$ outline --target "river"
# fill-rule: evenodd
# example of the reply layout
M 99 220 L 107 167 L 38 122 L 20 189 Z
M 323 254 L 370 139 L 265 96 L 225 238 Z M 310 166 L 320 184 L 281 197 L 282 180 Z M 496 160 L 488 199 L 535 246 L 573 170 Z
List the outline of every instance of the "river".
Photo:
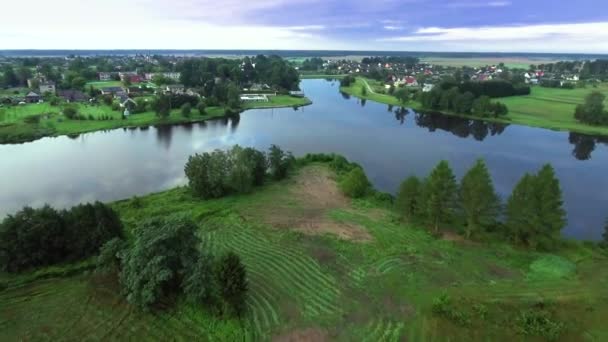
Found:
M 302 88 L 314 105 L 298 109 L 248 110 L 235 119 L 221 119 L 198 124 L 115 130 L 84 134 L 77 137 L 54 137 L 16 145 L 0 145 L 0 217 L 14 212 L 25 205 L 38 206 L 48 203 L 57 207 L 65 207 L 87 201 L 110 201 L 158 191 L 185 184 L 183 167 L 189 155 L 237 144 L 265 149 L 274 143 L 297 155 L 320 152 L 335 152 L 361 164 L 375 186 L 382 191 L 394 193 L 403 179 L 410 175 L 424 176 L 442 159 L 448 159 L 459 179 L 478 157 L 485 159 L 492 174 L 496 188 L 505 200 L 516 183 L 525 172 L 535 172 L 545 163 L 551 163 L 555 168 L 563 189 L 569 223 L 563 235 L 580 239 L 598 239 L 601 235 L 604 220 L 608 214 L 608 152 L 606 139 L 514 125 L 506 126 L 437 115 L 424 115 L 377 103 L 359 100 L 339 93 L 339 83 L 323 80 L 302 80 Z

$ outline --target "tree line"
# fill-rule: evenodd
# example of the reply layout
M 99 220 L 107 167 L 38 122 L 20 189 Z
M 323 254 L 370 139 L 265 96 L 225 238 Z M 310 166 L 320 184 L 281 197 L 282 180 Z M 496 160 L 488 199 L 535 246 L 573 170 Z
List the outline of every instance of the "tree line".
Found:
M 228 151 L 216 150 L 210 153 L 197 154 L 190 156 L 185 167 L 185 173 L 188 179 L 189 187 L 194 194 L 204 199 L 219 198 L 231 194 L 248 193 L 256 186 L 262 186 L 268 176 L 276 181 L 287 177 L 289 171 L 295 163 L 295 159 L 290 152 L 285 152 L 278 146 L 272 145 L 267 153 L 251 148 L 243 148 L 237 145 Z
M 471 114 L 479 118 L 490 117 L 497 118 L 508 114 L 508 108 L 503 103 L 492 101 L 490 97 L 486 95 L 477 97 L 471 91 L 461 92 L 458 87 L 454 87 L 447 89 L 443 86 L 437 86 L 428 92 L 418 92 L 416 97 L 425 109 L 432 110 L 448 111 L 460 114 Z
M 562 192 L 553 168 L 549 164 L 545 165 L 535 174 L 525 174 L 513 190 L 504 206 L 494 188 L 490 174 L 483 160 L 478 160 L 458 183 L 447 161 L 441 161 L 425 179 L 412 176 L 403 181 L 396 197 L 395 206 L 402 217 L 408 221 L 426 224 L 437 234 L 444 227 L 462 227 L 461 232 L 468 238 L 493 233 L 500 234 L 515 243 L 537 249 L 551 249 L 555 247 L 560 238 L 560 233 L 566 224 L 566 214 L 563 208 Z
M 79 205 L 67 210 L 59 211 L 47 205 L 38 209 L 25 207 L 14 215 L 9 215 L 0 224 L 0 269 L 10 272 L 19 272 L 34 268 L 51 265 L 68 261 L 76 261 L 97 254 L 101 246 L 110 239 L 122 236 L 123 226 L 117 213 L 110 207 L 100 202 Z
M 248 288 L 247 272 L 239 256 L 231 252 L 219 256 L 215 256 L 204 250 L 204 245 L 196 234 L 198 228 L 192 220 L 183 216 L 170 216 L 166 218 L 154 218 L 143 221 L 133 229 L 133 238 L 128 241 L 118 238 L 112 239 L 102 246 L 97 262 L 98 273 L 104 274 L 117 275 L 124 295 L 129 302 L 147 311 L 161 303 L 166 303 L 173 296 L 182 295 L 193 304 L 202 305 L 223 315 L 241 315 L 245 310 Z

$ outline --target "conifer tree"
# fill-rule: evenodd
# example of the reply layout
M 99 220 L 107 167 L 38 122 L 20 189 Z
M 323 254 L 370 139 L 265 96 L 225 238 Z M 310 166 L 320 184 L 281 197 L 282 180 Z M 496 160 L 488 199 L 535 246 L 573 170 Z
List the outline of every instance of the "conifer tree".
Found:
M 404 218 L 410 220 L 414 218 L 419 211 L 421 196 L 422 184 L 420 180 L 415 176 L 411 176 L 401 183 L 399 191 L 397 196 L 396 203 L 396 207 L 399 213 Z
M 566 224 L 566 214 L 563 205 L 562 193 L 559 182 L 551 165 L 545 164 L 536 176 L 536 190 L 538 214 L 538 219 L 543 237 L 550 240 L 555 240 L 559 238 L 561 231 Z
M 535 180 L 533 175 L 526 173 L 515 187 L 507 202 L 506 211 L 507 218 L 506 225 L 508 230 L 508 234 L 511 239 L 516 242 L 521 242 L 525 244 L 529 244 L 530 236 L 534 235 L 535 228 L 534 221 L 535 210 L 533 206 L 534 198 L 534 184 Z
M 500 201 L 498 196 L 495 191 L 489 172 L 483 160 L 478 160 L 462 179 L 459 194 L 461 203 L 466 219 L 466 237 L 469 238 L 473 233 L 488 229 L 491 226 L 495 224 L 500 210 Z
M 447 161 L 442 160 L 430 174 L 426 187 L 426 199 L 427 219 L 432 226 L 435 232 L 438 232 L 440 224 L 447 222 L 451 219 L 454 213 L 455 204 L 456 200 L 457 188 L 455 177 Z

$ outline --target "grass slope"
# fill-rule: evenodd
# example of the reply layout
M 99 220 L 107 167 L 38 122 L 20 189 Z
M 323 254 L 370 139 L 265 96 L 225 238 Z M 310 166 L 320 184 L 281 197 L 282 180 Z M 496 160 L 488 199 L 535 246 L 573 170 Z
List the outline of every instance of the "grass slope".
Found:
M 77 104 L 79 113 L 85 116 L 88 120 L 68 120 L 61 113 L 61 108 L 53 106 L 47 103 L 42 103 L 4 108 L 0 108 L 0 143 L 17 143 L 35 140 L 47 136 L 74 135 L 88 132 L 126 127 L 136 127 L 167 124 L 174 124 L 203 121 L 224 116 L 224 109 L 220 107 L 210 107 L 206 109 L 206 115 L 201 116 L 195 108 L 189 117 L 183 117 L 178 109 L 174 109 L 168 118 L 162 119 L 158 117 L 151 111 L 132 115 L 125 119 L 121 119 L 121 114 L 106 105 L 95 106 L 87 104 Z M 272 98 L 270 103 L 243 103 L 243 109 L 295 107 L 311 104 L 307 98 L 298 98 L 285 95 L 280 95 Z M 27 123 L 23 120 L 32 115 L 45 115 L 38 124 Z M 112 120 L 98 120 L 103 116 L 109 116 Z M 88 116 L 92 116 L 95 120 L 90 120 Z
M 608 96 L 608 84 L 604 84 L 597 88 L 571 89 L 562 89 L 546 88 L 538 86 L 532 87 L 532 93 L 528 96 L 516 96 L 496 99 L 509 107 L 509 114 L 503 118 L 478 118 L 472 116 L 450 113 L 443 114 L 486 121 L 510 124 L 517 124 L 548 129 L 600 135 L 608 135 L 608 127 L 594 126 L 581 123 L 574 119 L 574 114 L 576 106 L 583 103 L 586 95 L 596 90 L 601 92 Z M 341 91 L 356 97 L 392 105 L 401 105 L 397 99 L 391 95 L 379 93 L 382 88 L 377 81 L 358 77 L 355 83 L 348 87 L 341 87 Z M 420 102 L 409 101 L 406 106 L 415 110 L 422 110 Z M 361 94 L 363 86 L 368 89 L 366 95 Z M 608 99 L 605 104 L 608 106 Z
M 230 250 L 237 252 L 247 265 L 250 287 L 247 313 L 242 321 L 217 319 L 202 309 L 180 301 L 165 311 L 139 312 L 119 297 L 114 280 L 86 274 L 31 281 L 31 275 L 1 276 L 7 288 L 0 292 L 0 341 L 31 340 L 238 340 L 251 341 L 298 337 L 344 341 L 423 341 L 456 340 L 520 340 L 534 337 L 521 335 L 517 319 L 523 310 L 532 310 L 539 301 L 551 309 L 555 318 L 567 324 L 561 338 L 569 340 L 605 340 L 608 336 L 605 319 L 608 314 L 608 276 L 607 257 L 594 249 L 575 245 L 554 255 L 522 251 L 503 244 L 483 245 L 465 241 L 451 241 L 433 238 L 425 231 L 399 222 L 391 211 L 372 200 L 345 201 L 341 206 L 323 210 L 319 203 L 338 203 L 335 183 L 327 184 L 326 177 L 334 177 L 324 165 L 312 164 L 285 181 L 268 185 L 252 194 L 209 201 L 196 200 L 184 187 L 114 204 L 129 229 L 144 218 L 185 212 L 199 223 L 202 248 L 218 253 Z M 432 313 L 433 300 L 445 292 L 458 304 L 454 309 L 468 317 L 468 323 L 462 326 Z M 319 225 L 365 230 L 372 238 L 362 242 L 314 232 Z

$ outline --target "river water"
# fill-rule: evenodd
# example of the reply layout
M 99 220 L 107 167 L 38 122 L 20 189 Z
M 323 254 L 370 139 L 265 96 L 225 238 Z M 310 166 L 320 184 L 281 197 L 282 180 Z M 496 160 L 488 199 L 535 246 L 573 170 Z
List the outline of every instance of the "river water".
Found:
M 568 225 L 564 232 L 565 236 L 583 239 L 598 239 L 603 229 L 603 222 L 608 214 L 608 151 L 605 139 L 581 135 L 513 125 L 507 126 L 435 115 L 418 114 L 404 109 L 352 98 L 339 93 L 339 83 L 325 80 L 302 80 L 302 88 L 314 104 L 300 109 L 249 110 L 236 119 L 221 119 L 198 124 L 115 130 L 84 134 L 77 137 L 44 138 L 31 143 L 0 146 L 0 216 L 12 213 L 25 205 L 38 206 L 48 203 L 57 207 L 65 207 L 87 201 L 110 201 L 163 190 L 185 183 L 183 168 L 189 155 L 237 144 L 265 149 L 274 143 L 298 156 L 310 152 L 339 153 L 363 166 L 371 181 L 379 190 L 394 193 L 403 179 L 410 175 L 424 176 L 442 159 L 448 159 L 459 179 L 477 158 L 484 158 L 489 166 L 498 192 L 506 199 L 515 184 L 525 172 L 534 172 L 545 163 L 551 163 L 555 168 L 564 192 L 565 206 L 568 213 Z

